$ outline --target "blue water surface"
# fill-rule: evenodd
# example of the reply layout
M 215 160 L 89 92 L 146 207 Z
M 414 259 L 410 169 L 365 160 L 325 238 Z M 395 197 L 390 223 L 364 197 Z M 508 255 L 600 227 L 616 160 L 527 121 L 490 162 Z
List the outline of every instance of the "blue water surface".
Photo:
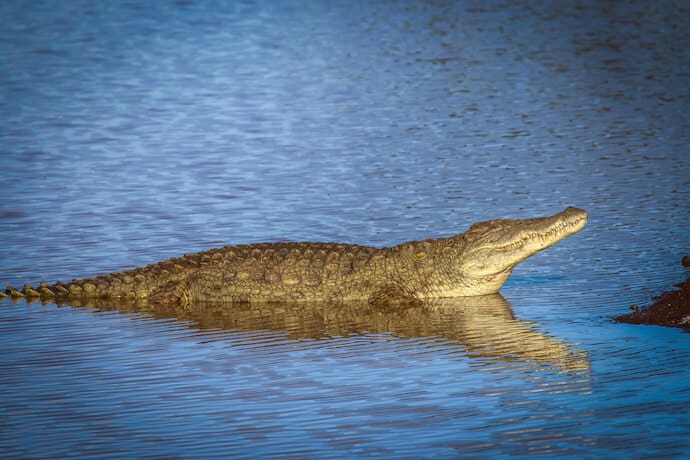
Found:
M 690 336 L 678 330 L 612 323 L 611 318 L 651 299 L 689 276 L 679 260 L 690 252 L 690 10 L 681 2 L 370 2 L 21 1 L 0 2 L 0 283 L 11 285 L 92 276 L 223 245 L 267 241 L 336 241 L 379 246 L 464 232 L 472 222 L 494 218 L 543 216 L 577 205 L 591 215 L 586 229 L 518 266 L 494 303 L 465 305 L 432 313 L 310 310 L 149 312 L 0 300 L 0 456 L 7 458 L 450 458 L 463 457 L 682 458 L 690 448 Z

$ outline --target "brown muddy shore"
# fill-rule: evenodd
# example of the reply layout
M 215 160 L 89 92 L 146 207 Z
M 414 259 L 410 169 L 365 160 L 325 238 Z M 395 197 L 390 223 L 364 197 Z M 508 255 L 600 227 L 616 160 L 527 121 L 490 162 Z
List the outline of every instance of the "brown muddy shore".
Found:
M 633 313 L 618 316 L 613 319 L 618 322 L 633 324 L 641 324 L 658 325 L 662 326 L 680 328 L 687 332 L 690 332 L 690 278 L 677 285 L 678 289 L 667 292 L 655 299 L 655 303 L 647 307 L 640 308 L 632 305 Z M 686 255 L 683 259 L 683 266 L 690 266 L 690 257 Z

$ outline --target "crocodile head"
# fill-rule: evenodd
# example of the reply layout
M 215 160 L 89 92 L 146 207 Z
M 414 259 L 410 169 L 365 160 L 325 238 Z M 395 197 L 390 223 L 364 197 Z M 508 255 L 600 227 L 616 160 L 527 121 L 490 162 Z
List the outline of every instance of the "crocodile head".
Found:
M 483 222 L 472 225 L 468 231 L 462 235 L 462 247 L 455 267 L 461 272 L 464 295 L 481 295 L 494 293 L 498 291 L 518 263 L 546 248 L 551 246 L 562 239 L 579 231 L 585 226 L 587 219 L 587 212 L 572 206 L 559 213 L 548 217 L 525 219 L 502 219 Z

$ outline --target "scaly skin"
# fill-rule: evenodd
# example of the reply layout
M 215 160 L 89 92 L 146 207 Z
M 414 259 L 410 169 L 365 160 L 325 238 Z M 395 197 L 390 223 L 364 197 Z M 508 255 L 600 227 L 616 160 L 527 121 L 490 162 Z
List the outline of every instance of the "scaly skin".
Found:
M 392 247 L 379 248 L 331 243 L 268 243 L 223 247 L 164 261 L 144 267 L 66 283 L 40 284 L 37 289 L 26 284 L 21 291 L 8 286 L 5 292 L 14 297 L 40 298 L 44 300 L 69 301 L 105 298 L 186 305 L 195 302 L 286 302 L 305 301 L 334 302 L 365 300 L 375 305 L 422 304 L 436 298 L 460 297 L 496 293 L 519 262 L 583 228 L 587 218 L 587 212 L 576 208 L 569 208 L 553 216 L 519 220 L 500 219 L 475 224 L 466 232 L 452 237 L 408 242 Z

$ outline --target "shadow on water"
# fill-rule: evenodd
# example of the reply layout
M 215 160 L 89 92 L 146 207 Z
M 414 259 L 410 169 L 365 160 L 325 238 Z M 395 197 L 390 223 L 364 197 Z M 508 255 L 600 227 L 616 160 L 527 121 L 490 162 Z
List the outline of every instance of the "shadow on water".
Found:
M 268 331 L 282 333 L 289 340 L 336 340 L 342 337 L 371 334 L 389 334 L 402 339 L 431 338 L 451 347 L 457 347 L 471 358 L 490 364 L 505 362 L 521 362 L 542 370 L 549 369 L 557 371 L 589 375 L 591 362 L 586 351 L 577 349 L 564 341 L 540 332 L 534 323 L 516 319 L 510 303 L 500 294 L 493 295 L 436 300 L 432 305 L 422 307 L 385 308 L 371 306 L 365 302 L 357 303 L 353 302 L 333 304 L 317 303 L 272 303 L 268 304 L 244 303 L 195 303 L 188 305 L 153 305 L 144 303 L 128 304 L 111 300 L 92 301 L 85 305 L 73 303 L 68 306 L 79 308 L 95 308 L 101 311 L 115 311 L 148 315 L 156 319 L 173 319 L 186 322 L 192 327 L 202 330 L 222 330 L 234 332 Z

